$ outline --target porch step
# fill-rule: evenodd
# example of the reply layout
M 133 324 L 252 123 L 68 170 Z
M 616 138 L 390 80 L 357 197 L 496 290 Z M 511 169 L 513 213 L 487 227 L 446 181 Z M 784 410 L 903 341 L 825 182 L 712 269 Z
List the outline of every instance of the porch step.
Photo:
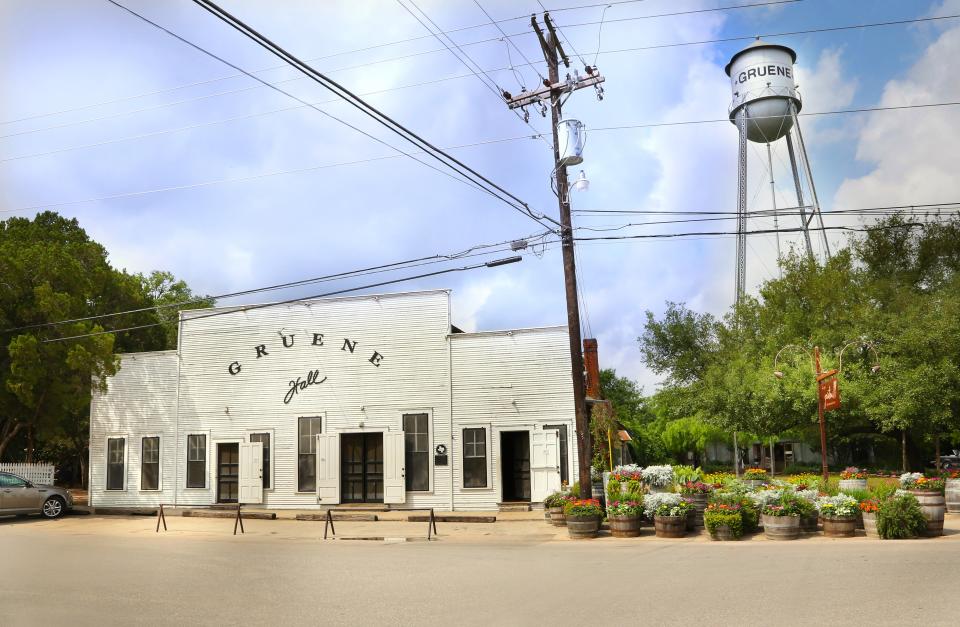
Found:
M 157 509 L 145 508 L 116 508 L 112 507 L 108 508 L 97 507 L 93 509 L 94 515 L 124 515 L 147 516 L 157 516 Z
M 436 522 L 445 523 L 496 523 L 496 516 L 481 515 L 435 514 L 434 518 Z M 407 517 L 407 522 L 419 522 L 421 523 L 429 521 L 429 514 L 415 514 Z
M 532 510 L 529 502 L 507 502 L 505 503 L 499 503 L 498 508 L 500 512 L 528 512 Z
M 192 510 L 188 509 L 182 511 L 181 516 L 186 517 L 209 518 L 236 518 L 236 508 L 234 507 L 232 511 L 227 511 L 216 509 Z M 276 513 L 272 512 L 241 512 L 243 519 L 272 520 L 276 520 Z
M 344 521 L 376 522 L 380 519 L 376 514 L 359 512 L 355 513 L 351 512 L 333 512 L 332 516 L 333 522 Z M 322 522 L 326 521 L 326 513 L 318 513 L 316 514 L 310 513 L 308 514 L 297 514 L 295 518 L 299 521 L 317 521 Z

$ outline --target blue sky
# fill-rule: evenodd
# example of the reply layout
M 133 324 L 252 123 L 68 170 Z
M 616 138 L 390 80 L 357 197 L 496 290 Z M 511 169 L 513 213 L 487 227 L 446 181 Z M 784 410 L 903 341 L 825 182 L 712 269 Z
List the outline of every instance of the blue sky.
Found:
M 0 217 L 35 213 L 28 207 L 49 206 L 75 218 L 110 251 L 113 264 L 131 271 L 170 270 L 201 292 L 214 294 L 500 242 L 539 232 L 542 227 L 515 212 L 268 88 L 230 69 L 102 0 L 8 0 L 0 4 Z M 574 209 L 733 210 L 736 205 L 736 132 L 728 123 L 607 131 L 591 129 L 634 124 L 724 118 L 731 97 L 723 66 L 747 40 L 610 53 L 632 48 L 960 13 L 955 0 L 816 0 L 649 19 L 642 16 L 763 1 L 655 0 L 559 11 L 588 1 L 545 2 L 577 52 L 598 65 L 608 80 L 603 102 L 584 89 L 569 99 L 563 113 L 587 124 L 584 168 L 592 189 L 573 194 Z M 527 127 L 395 0 L 336 2 L 222 0 L 224 7 L 334 78 L 441 147 L 514 139 L 451 151 L 546 215 L 558 215 L 549 184 L 551 157 L 546 142 L 528 137 L 549 127 L 535 111 Z M 828 216 L 832 209 L 960 200 L 956 178 L 957 108 L 803 118 L 802 122 L 827 223 L 857 225 L 856 219 Z M 578 254 L 588 333 L 599 339 L 601 362 L 653 389 L 658 379 L 642 367 L 636 345 L 646 310 L 661 312 L 667 299 L 721 315 L 733 299 L 734 240 L 728 237 L 581 243 Z M 805 112 L 960 100 L 960 82 L 952 68 L 960 51 L 960 19 L 767 39 L 795 47 Z M 548 245 L 541 255 L 526 254 L 522 264 L 410 282 L 395 289 L 453 288 L 455 323 L 469 330 L 562 324 L 566 319 L 559 249 Z M 498 85 L 515 93 L 540 79 L 505 42 L 472 0 L 418 2 L 418 6 L 445 30 L 482 25 L 450 34 Z M 280 62 L 187 0 L 123 0 L 124 4 L 247 70 L 275 67 Z M 406 151 L 402 143 L 324 91 L 287 68 L 258 75 Z M 750 290 L 776 271 L 773 237 L 750 239 L 747 277 Z M 761 146 L 751 149 L 750 209 L 768 209 L 771 203 Z M 542 58 L 527 18 L 501 24 L 530 61 Z M 784 146 L 774 146 L 778 206 L 794 205 Z M 480 2 L 498 20 L 538 12 L 537 1 Z M 731 229 L 733 222 L 623 228 L 621 234 Z M 577 227 L 609 228 L 645 218 L 577 214 Z M 409 271 L 276 294 L 285 298 L 414 273 Z M 306 168 L 311 170 L 237 182 L 207 183 Z M 84 202 L 76 201 L 183 186 L 188 188 Z M 383 157 L 374 162 L 345 166 L 334 164 Z M 750 228 L 768 228 L 770 223 L 755 219 Z

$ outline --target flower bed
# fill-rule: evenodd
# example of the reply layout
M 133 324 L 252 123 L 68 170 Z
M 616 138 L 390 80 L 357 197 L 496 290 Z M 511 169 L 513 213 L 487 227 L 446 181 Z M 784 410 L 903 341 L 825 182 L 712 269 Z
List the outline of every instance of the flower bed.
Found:
M 738 504 L 731 505 L 720 503 L 709 504 L 704 514 L 704 521 L 706 529 L 714 540 L 737 540 L 743 535 L 744 529 L 742 510 L 742 506 Z

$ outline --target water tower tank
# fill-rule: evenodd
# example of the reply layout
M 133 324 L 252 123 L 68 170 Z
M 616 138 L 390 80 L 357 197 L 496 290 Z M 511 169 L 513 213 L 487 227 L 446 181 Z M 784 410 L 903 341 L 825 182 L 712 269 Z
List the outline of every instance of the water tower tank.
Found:
M 772 142 L 786 135 L 793 125 L 790 109 L 791 102 L 799 112 L 802 104 L 794 82 L 794 64 L 797 54 L 789 47 L 764 42 L 758 39 L 749 46 L 735 54 L 724 70 L 731 79 L 732 99 L 730 110 L 730 120 L 736 124 L 736 114 L 742 109 L 746 111 L 748 122 L 747 134 L 750 141 L 761 143 Z

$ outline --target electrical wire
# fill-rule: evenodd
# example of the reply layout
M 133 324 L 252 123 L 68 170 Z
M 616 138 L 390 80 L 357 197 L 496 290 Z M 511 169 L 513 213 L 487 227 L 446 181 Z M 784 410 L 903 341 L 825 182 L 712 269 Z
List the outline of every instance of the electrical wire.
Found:
M 3 330 L 0 333 L 5 334 L 20 331 L 115 317 L 125 315 L 183 307 L 201 303 L 267 292 L 287 289 L 324 282 L 401 270 L 477 256 L 493 254 L 512 250 L 509 245 L 518 240 L 525 241 L 541 239 L 550 234 L 551 230 L 520 237 L 516 237 L 494 243 L 478 244 L 459 252 L 434 255 L 377 265 L 359 269 L 233 292 L 214 295 L 202 296 L 187 300 L 76 318 L 25 325 Z
M 678 211 L 658 210 L 601 210 L 579 209 L 573 213 L 630 214 L 671 215 L 731 215 L 736 216 L 740 212 L 732 211 L 705 211 L 699 210 L 695 211 L 689 210 Z M 837 214 L 880 211 L 887 212 L 897 212 L 908 209 L 921 209 L 935 207 L 947 207 L 960 206 L 960 201 L 951 202 L 882 206 L 832 210 L 827 213 L 832 214 Z M 811 206 L 805 205 L 801 207 L 784 207 L 773 210 L 760 210 L 747 212 L 747 216 L 769 216 L 775 213 L 779 216 L 800 215 L 799 209 L 809 210 Z
M 482 6 L 478 0 L 473 0 L 477 6 L 497 29 L 506 40 L 509 46 L 513 46 L 530 67 L 532 67 L 536 72 L 541 81 L 546 80 L 542 73 L 538 70 L 536 66 L 513 41 L 511 36 L 507 34 L 493 18 L 487 10 Z
M 638 234 L 609 236 L 574 237 L 574 241 L 600 241 L 654 239 L 672 239 L 690 236 L 712 236 L 741 235 L 739 231 L 726 231 L 706 232 L 694 231 L 696 232 L 648 234 Z M 832 226 L 810 227 L 809 231 L 828 231 L 869 232 L 877 230 L 887 230 L 901 228 L 923 228 L 927 224 L 907 222 L 902 224 L 896 225 L 869 227 Z M 803 228 L 798 227 L 775 230 L 771 229 L 744 231 L 743 234 L 750 235 L 764 235 L 777 233 L 794 233 L 803 232 Z
M 166 88 L 56 111 L 32 115 L 4 121 L 0 121 L 0 125 L 11 124 L 83 110 L 171 92 L 246 76 L 242 73 L 188 83 Z M 236 90 L 223 91 L 208 95 L 100 117 L 3 135 L 0 138 L 10 137 L 71 126 L 128 114 L 138 113 L 212 97 L 259 89 L 262 85 L 255 85 Z M 364 68 L 370 66 L 442 52 L 446 49 L 440 48 L 327 70 L 327 74 Z M 365 51 L 375 48 L 428 38 L 436 35 L 427 35 L 407 39 L 387 44 L 383 44 L 311 58 L 306 61 L 311 62 L 348 54 Z M 730 7 L 711 8 L 685 12 L 639 16 L 623 19 L 632 20 L 640 20 L 702 12 L 725 10 Z M 487 38 L 462 44 L 462 48 L 501 40 L 501 38 Z M 290 67 L 284 64 L 250 71 L 253 75 Z M 481 25 L 443 31 L 447 34 L 489 25 Z M 272 82 L 276 84 L 303 80 L 302 76 Z M 530 18 L 525 15 L 496 22 L 501 23 Z M 597 22 L 590 22 L 570 26 L 576 27 L 593 25 Z M 527 31 L 510 35 L 508 37 L 518 37 L 528 34 Z M 495 70 L 484 70 L 488 73 L 507 70 L 512 68 L 504 68 Z M 753 5 L 742 5 L 734 8 L 746 8 Z M 565 9 L 552 9 L 554 13 Z M 769 3 L 762 3 L 755 6 L 765 6 Z M 746 36 L 741 39 L 749 39 L 753 36 Z M 804 0 L 789 0 L 799 2 Z M 706 42 L 693 42 L 697 44 Z
M 236 313 L 295 303 L 327 297 L 414 280 L 456 272 L 461 272 L 485 267 L 490 268 L 520 261 L 522 257 L 516 256 L 511 258 L 456 268 L 451 268 L 355 287 L 342 289 L 315 295 L 275 302 L 232 308 L 207 314 L 185 318 L 183 322 L 192 321 Z M 65 341 L 142 329 L 162 325 L 162 322 L 130 327 L 105 330 L 59 338 L 44 339 L 41 343 L 49 343 Z
M 545 217 L 535 215 L 524 201 L 495 183 L 466 164 L 445 152 L 370 104 L 343 86 L 308 65 L 209 0 L 193 0 L 195 4 L 203 8 L 216 17 L 307 76 L 331 92 L 342 98 L 357 109 L 392 132 L 426 152 L 443 165 L 470 180 L 492 196 L 545 227 L 542 221 Z

